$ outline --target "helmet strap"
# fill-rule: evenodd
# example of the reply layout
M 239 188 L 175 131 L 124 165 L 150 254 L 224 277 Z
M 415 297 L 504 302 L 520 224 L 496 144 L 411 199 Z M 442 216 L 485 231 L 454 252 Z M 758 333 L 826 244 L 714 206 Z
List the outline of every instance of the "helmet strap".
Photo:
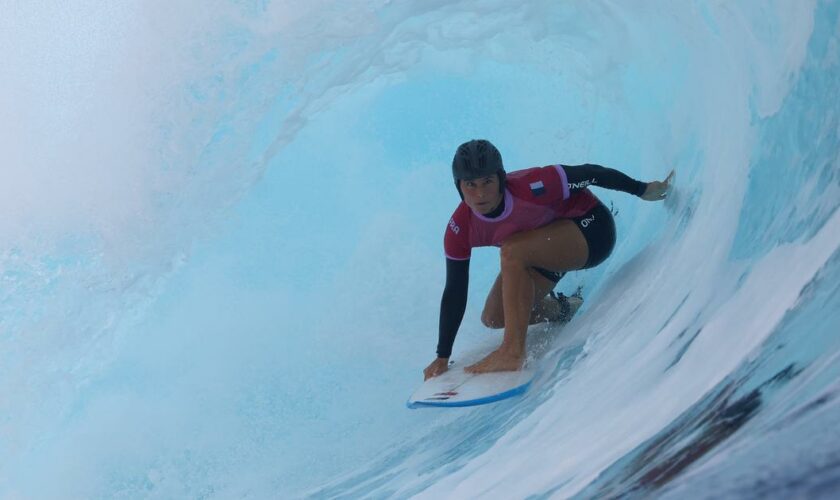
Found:
M 462 201 L 464 200 L 464 198 L 460 185 L 460 180 L 456 179 L 455 182 L 455 186 L 457 190 Z

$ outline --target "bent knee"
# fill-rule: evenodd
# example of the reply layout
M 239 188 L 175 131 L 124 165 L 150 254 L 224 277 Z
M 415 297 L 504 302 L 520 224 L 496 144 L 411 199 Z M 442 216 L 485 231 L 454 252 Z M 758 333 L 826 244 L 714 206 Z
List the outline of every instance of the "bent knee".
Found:
M 522 243 L 515 238 L 511 238 L 501 244 L 500 253 L 501 266 L 510 265 L 516 265 L 521 266 L 524 262 L 524 256 L 525 254 Z
M 503 316 L 485 310 L 481 316 L 481 321 L 484 326 L 489 328 L 496 329 L 504 327 L 504 320 Z

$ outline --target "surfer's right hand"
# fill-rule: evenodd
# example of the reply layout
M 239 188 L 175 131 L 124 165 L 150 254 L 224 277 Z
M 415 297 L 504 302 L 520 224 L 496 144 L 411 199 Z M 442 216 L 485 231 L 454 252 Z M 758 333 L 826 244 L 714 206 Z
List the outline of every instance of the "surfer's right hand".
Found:
M 439 375 L 447 371 L 448 367 L 448 358 L 436 358 L 428 367 L 424 369 L 424 381 L 428 379 Z

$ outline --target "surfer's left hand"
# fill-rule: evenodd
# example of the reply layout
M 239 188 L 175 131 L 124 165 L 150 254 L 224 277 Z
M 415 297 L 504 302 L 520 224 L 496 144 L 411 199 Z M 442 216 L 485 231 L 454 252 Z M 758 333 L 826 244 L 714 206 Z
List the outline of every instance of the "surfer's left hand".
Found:
M 673 169 L 663 182 L 655 181 L 648 183 L 647 187 L 641 198 L 647 201 L 659 201 L 665 199 L 671 187 L 670 185 L 675 175 L 675 171 Z

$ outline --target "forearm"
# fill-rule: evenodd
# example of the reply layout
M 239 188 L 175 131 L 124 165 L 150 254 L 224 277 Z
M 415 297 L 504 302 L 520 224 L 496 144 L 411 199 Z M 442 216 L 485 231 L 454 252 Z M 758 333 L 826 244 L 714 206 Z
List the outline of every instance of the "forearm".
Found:
M 441 301 L 439 328 L 439 339 L 437 349 L 437 357 L 446 358 L 450 357 L 456 334 L 462 321 L 466 307 L 468 288 L 468 277 L 469 261 L 459 261 L 447 259 L 447 274 L 446 283 Z
M 439 326 L 439 339 L 437 347 L 437 355 L 441 358 L 449 358 L 451 354 L 452 349 L 456 335 L 462 321 L 466 307 L 466 293 L 459 293 L 459 291 L 445 288 L 441 302 L 441 308 Z
M 642 196 L 648 184 L 634 179 L 627 175 L 619 171 L 614 169 L 592 164 L 585 164 L 574 166 L 563 166 L 563 169 L 566 173 L 569 186 L 571 192 L 575 192 L 586 188 L 592 186 L 621 191 L 638 196 Z

